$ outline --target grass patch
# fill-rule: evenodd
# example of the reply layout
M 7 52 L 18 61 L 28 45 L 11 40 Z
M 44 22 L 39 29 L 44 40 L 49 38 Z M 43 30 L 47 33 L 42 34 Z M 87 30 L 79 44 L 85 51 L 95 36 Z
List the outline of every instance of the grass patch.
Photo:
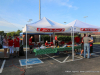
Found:
M 92 43 L 95 44 L 100 44 L 100 42 L 95 42 L 97 43 Z

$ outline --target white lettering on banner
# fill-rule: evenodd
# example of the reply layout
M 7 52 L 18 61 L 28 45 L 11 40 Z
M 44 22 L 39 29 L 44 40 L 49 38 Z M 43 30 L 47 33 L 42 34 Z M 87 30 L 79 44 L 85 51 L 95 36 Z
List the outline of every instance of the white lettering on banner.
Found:
M 98 31 L 98 29 L 96 28 L 80 28 L 81 31 Z
M 64 32 L 66 30 L 63 28 L 37 28 L 37 31 L 44 32 Z

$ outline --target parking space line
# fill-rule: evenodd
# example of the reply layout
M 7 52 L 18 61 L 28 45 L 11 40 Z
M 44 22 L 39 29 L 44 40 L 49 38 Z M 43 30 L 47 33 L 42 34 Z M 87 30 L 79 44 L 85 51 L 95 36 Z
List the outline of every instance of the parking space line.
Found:
M 65 62 L 69 57 L 68 55 L 63 62 Z
M 74 61 L 71 59 L 69 60 L 68 60 L 62 63 Z
M 69 58 L 69 56 L 66 57 L 63 62 L 62 62 L 46 54 L 45 55 L 55 60 L 56 61 L 60 63 L 71 62 L 71 61 L 82 60 L 83 58 L 75 56 L 75 57 L 77 57 L 78 59 L 72 60 L 71 58 L 70 60 L 67 60 Z M 67 61 L 66 60 L 67 60 Z
M 77 61 L 78 60 L 82 60 L 84 58 L 82 58 L 73 60 L 72 59 L 64 62 L 62 63 L 68 62 Z
M 46 54 L 45 55 L 51 58 L 60 63 L 62 63 L 62 62 Z
M 0 73 L 2 73 L 6 60 L 4 60 L 0 70 Z
M 84 59 L 82 58 L 77 56 L 73 56 L 78 58 L 80 59 Z

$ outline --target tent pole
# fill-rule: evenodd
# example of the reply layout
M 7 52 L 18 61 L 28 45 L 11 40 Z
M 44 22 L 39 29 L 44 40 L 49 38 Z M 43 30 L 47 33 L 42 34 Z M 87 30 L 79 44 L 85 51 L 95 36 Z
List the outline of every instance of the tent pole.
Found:
M 74 62 L 74 25 L 72 28 L 73 33 L 72 44 L 72 59 Z
M 72 26 L 71 28 L 71 42 L 72 40 Z
M 23 33 L 22 35 L 22 46 L 23 44 Z
M 55 46 L 55 33 L 53 31 L 53 42 Z
M 41 42 L 41 35 L 39 35 L 39 42 Z
M 26 26 L 26 70 L 27 68 L 27 24 Z
M 50 35 L 50 43 L 51 41 L 51 33 Z

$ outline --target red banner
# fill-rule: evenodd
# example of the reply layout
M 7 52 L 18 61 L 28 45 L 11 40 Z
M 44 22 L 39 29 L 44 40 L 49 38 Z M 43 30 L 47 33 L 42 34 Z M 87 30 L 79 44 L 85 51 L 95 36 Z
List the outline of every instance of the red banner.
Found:
M 96 28 L 80 28 L 81 31 L 98 31 L 98 29 Z
M 42 32 L 64 32 L 66 30 L 63 28 L 37 28 L 37 31 Z

